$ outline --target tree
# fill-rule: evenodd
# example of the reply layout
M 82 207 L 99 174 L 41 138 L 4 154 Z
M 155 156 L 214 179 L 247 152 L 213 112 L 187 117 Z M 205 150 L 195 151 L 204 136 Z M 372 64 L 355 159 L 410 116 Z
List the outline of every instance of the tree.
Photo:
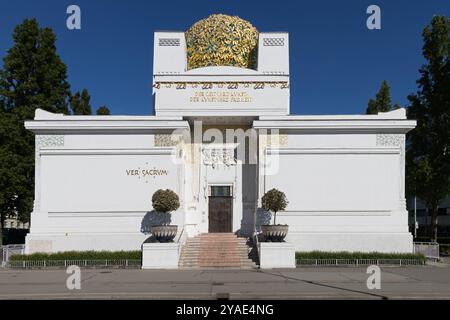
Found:
M 392 107 L 391 108 L 391 103 L 390 88 L 386 80 L 383 80 L 383 81 L 379 90 L 377 94 L 376 93 L 375 101 L 374 99 L 370 99 L 368 103 L 368 106 L 366 112 L 368 114 L 377 114 L 380 112 L 386 112 L 391 111 Z
M 98 108 L 96 112 L 97 115 L 110 115 L 110 111 L 108 107 L 107 109 L 107 106 L 102 106 Z
M 367 106 L 366 113 L 369 114 L 376 114 L 378 113 L 377 104 L 375 100 L 374 99 L 370 99 L 368 103 L 368 108 Z
M 449 45 L 450 19 L 444 16 L 434 16 L 430 24 L 423 29 L 423 52 L 426 62 L 419 70 L 421 77 L 417 82 L 418 86 L 418 92 L 408 96 L 409 104 L 408 117 L 417 120 L 417 127 L 409 133 L 407 143 L 407 171 L 408 193 L 419 197 L 425 202 L 431 216 L 432 226 L 432 240 L 437 242 L 437 220 L 439 204 L 450 192 L 450 82 Z
M 287 206 L 288 202 L 284 193 L 274 188 L 265 193 L 262 198 L 262 208 L 265 210 L 274 212 L 274 226 L 276 223 L 276 215 L 278 211 L 284 210 Z
M 36 19 L 25 19 L 22 23 L 16 26 L 13 32 L 13 45 L 8 51 L 3 60 L 3 68 L 0 72 L 0 143 L 0 205 L 1 223 L 8 215 L 17 215 L 23 221 L 28 221 L 30 212 L 32 209 L 34 185 L 34 135 L 25 129 L 23 124 L 24 120 L 32 119 L 36 108 L 41 108 L 48 111 L 69 114 L 68 103 L 70 92 L 70 87 L 67 80 L 67 68 L 56 52 L 56 36 L 50 28 L 40 28 Z
M 173 191 L 169 189 L 159 189 L 153 194 L 152 199 L 152 205 L 154 209 L 158 212 L 166 213 L 169 212 L 177 210 L 180 206 L 179 199 L 178 195 Z
M 87 89 L 83 89 L 81 93 L 79 91 L 77 92 L 71 97 L 70 102 L 71 107 L 73 115 L 91 115 L 92 113 L 92 109 L 90 103 L 90 96 Z
M 3 102 L 4 109 L 19 114 L 21 119 L 31 119 L 34 115 L 34 110 L 38 107 L 48 111 L 68 114 L 68 98 L 70 94 L 70 87 L 67 81 L 67 68 L 56 52 L 56 36 L 50 28 L 40 28 L 36 19 L 25 19 L 22 24 L 15 27 L 13 34 L 13 46 L 8 50 L 7 54 L 3 60 L 4 64 L 3 68 L 0 72 L 0 98 Z

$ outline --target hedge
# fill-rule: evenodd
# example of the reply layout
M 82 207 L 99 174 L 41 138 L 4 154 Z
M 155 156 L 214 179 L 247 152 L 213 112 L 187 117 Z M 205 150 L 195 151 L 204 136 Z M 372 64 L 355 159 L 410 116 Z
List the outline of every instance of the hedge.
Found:
M 27 255 L 12 255 L 10 258 L 11 261 L 21 261 L 25 260 L 27 261 L 60 260 L 141 260 L 141 251 L 65 251 L 67 252 L 47 253 L 35 253 Z
M 418 260 L 422 262 L 426 262 L 426 258 L 423 254 L 413 253 L 392 253 L 370 252 L 348 252 L 344 251 L 338 252 L 310 251 L 312 252 L 296 252 L 296 259 L 407 259 Z

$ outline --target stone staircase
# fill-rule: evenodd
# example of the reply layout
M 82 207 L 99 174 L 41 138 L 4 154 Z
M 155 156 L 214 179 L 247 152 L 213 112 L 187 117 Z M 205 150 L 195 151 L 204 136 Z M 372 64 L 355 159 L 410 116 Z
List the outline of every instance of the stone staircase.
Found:
M 188 238 L 182 249 L 180 258 L 179 267 L 185 269 L 208 268 L 223 268 L 246 269 L 257 268 L 256 264 L 249 258 L 250 249 L 247 244 L 247 239 L 239 237 L 232 233 L 204 233 L 192 238 Z

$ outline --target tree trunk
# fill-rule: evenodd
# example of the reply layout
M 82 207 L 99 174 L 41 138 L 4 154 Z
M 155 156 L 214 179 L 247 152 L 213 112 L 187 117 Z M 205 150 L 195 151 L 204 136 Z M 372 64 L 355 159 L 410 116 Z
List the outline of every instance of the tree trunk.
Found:
M 438 231 L 438 206 L 434 205 L 431 208 L 431 241 L 437 243 Z
M 276 213 L 278 212 L 274 212 L 274 225 L 276 225 Z

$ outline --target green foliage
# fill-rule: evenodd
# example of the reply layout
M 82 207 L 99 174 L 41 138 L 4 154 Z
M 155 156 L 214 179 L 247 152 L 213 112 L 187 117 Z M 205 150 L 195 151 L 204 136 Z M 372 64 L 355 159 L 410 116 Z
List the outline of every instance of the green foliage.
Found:
M 418 92 L 409 96 L 408 118 L 417 119 L 417 127 L 408 134 L 406 159 L 407 167 L 407 192 L 410 196 L 415 195 L 424 200 L 431 214 L 433 229 L 432 241 L 437 241 L 437 213 L 439 204 L 450 192 L 450 65 L 449 60 L 450 40 L 449 36 L 450 30 L 450 19 L 443 16 L 434 16 L 430 24 L 423 29 L 423 54 L 427 62 L 419 70 L 421 77 L 418 81 Z
M 439 247 L 440 251 L 440 255 L 444 255 L 449 256 L 450 254 L 450 244 L 440 244 Z
M 36 19 L 26 19 L 13 30 L 13 45 L 8 51 L 3 60 L 3 68 L 0 73 L 0 222 L 3 222 L 6 217 L 17 213 L 20 221 L 27 221 L 32 208 L 34 185 L 34 135 L 24 128 L 24 120 L 33 119 L 35 110 L 38 107 L 48 111 L 68 114 L 68 102 L 70 94 L 70 87 L 67 81 L 67 68 L 55 51 L 56 35 L 48 28 L 40 28 Z
M 180 206 L 179 199 L 178 195 L 173 191 L 169 189 L 159 189 L 153 194 L 152 199 L 152 205 L 154 209 L 158 212 L 163 212 L 165 213 L 177 210 Z
M 407 259 L 418 260 L 425 263 L 426 259 L 425 256 L 421 254 L 411 253 L 392 253 L 370 252 L 348 252 L 344 251 L 338 252 L 310 251 L 312 252 L 296 252 L 296 259 Z
M 87 89 L 83 89 L 81 93 L 79 91 L 77 92 L 71 97 L 70 102 L 71 108 L 74 115 L 91 115 L 92 113 L 92 109 L 90 103 L 90 96 Z
M 25 260 L 29 261 L 68 260 L 132 260 L 141 260 L 141 251 L 65 251 L 67 252 L 49 253 L 37 253 L 26 255 L 14 255 L 10 257 L 10 261 L 20 261 Z
M 67 68 L 56 52 L 56 36 L 50 28 L 40 28 L 36 19 L 25 19 L 22 23 L 16 26 L 13 32 L 13 45 L 8 51 L 3 60 L 3 68 L 0 72 L 0 98 L 3 102 L 3 107 L 8 111 L 13 111 L 22 119 L 31 119 L 34 115 L 34 110 L 38 107 L 51 112 L 58 112 L 68 114 L 68 100 L 70 93 L 70 87 L 67 81 Z
M 285 209 L 288 203 L 288 202 L 284 193 L 274 188 L 268 191 L 263 195 L 262 200 L 262 208 L 268 211 L 277 212 Z
M 390 88 L 386 80 L 383 80 L 383 81 L 375 99 L 370 99 L 368 103 L 368 106 L 366 112 L 368 114 L 377 114 L 380 112 L 386 112 L 391 111 L 392 107 L 391 106 L 391 99 Z
M 97 115 L 110 115 L 110 111 L 108 107 L 107 109 L 107 106 L 102 106 L 98 108 L 96 112 Z
M 386 80 L 383 80 L 381 87 L 379 91 L 376 95 L 376 100 L 379 112 L 387 112 L 391 110 L 391 105 L 390 88 Z
M 376 114 L 378 113 L 378 109 L 376 101 L 374 99 L 370 99 L 368 103 L 368 106 L 366 112 L 368 114 Z
M 262 198 L 262 208 L 265 210 L 269 211 L 274 212 L 274 224 L 276 224 L 276 214 L 278 211 L 285 210 L 288 204 L 288 202 L 284 192 L 278 190 L 274 188 L 265 193 Z

